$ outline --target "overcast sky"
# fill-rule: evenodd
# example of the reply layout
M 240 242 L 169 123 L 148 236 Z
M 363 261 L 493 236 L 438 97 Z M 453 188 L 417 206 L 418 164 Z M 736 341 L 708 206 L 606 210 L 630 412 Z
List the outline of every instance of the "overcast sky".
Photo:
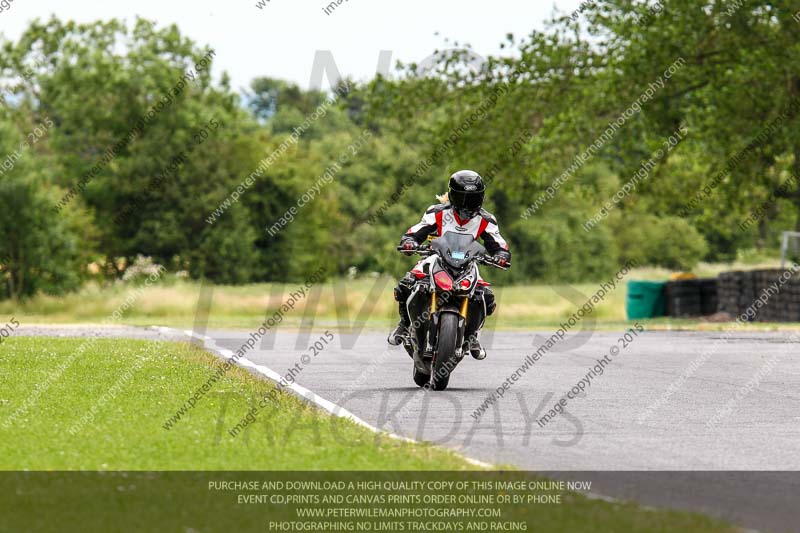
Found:
M 478 54 L 485 55 L 499 52 L 499 44 L 509 32 L 519 36 L 527 35 L 532 29 L 544 29 L 544 22 L 557 10 L 569 14 L 580 4 L 580 0 L 397 0 L 346 0 L 328 15 L 323 10 L 332 0 L 268 0 L 262 10 L 256 7 L 257 0 L 214 1 L 210 0 L 95 0 L 13 0 L 9 9 L 0 13 L 0 31 L 8 38 L 17 39 L 29 22 L 36 17 L 47 18 L 54 13 L 60 18 L 85 22 L 116 17 L 131 21 L 138 15 L 164 24 L 176 23 L 185 35 L 216 50 L 215 67 L 217 75 L 224 70 L 230 74 L 235 89 L 245 88 L 254 77 L 265 75 L 294 81 L 304 87 L 309 86 L 316 50 L 330 50 L 342 75 L 349 75 L 360 81 L 374 77 L 380 50 L 392 50 L 392 67 L 398 59 L 406 62 L 421 61 L 438 48 L 446 48 L 445 37 L 455 41 L 471 43 Z

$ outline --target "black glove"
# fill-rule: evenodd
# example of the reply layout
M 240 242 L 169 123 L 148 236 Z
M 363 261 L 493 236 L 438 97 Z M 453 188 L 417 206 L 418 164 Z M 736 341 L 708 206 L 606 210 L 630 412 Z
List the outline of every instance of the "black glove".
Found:
M 419 248 L 419 244 L 415 240 L 411 239 L 405 239 L 401 241 L 400 246 L 403 252 L 408 253 L 414 252 Z
M 493 257 L 493 261 L 500 266 L 505 267 L 510 266 L 510 252 L 502 250 L 496 253 Z

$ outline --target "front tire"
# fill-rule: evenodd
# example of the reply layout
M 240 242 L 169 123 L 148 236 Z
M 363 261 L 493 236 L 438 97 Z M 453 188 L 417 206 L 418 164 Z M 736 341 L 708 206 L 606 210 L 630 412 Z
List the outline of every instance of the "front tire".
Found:
M 430 381 L 430 375 L 424 373 L 417 370 L 416 364 L 413 369 L 413 379 L 416 384 L 420 387 L 425 387 Z
M 457 364 L 456 355 L 456 348 L 458 332 L 459 317 L 455 314 L 449 313 L 442 313 L 439 318 L 439 329 L 437 339 L 437 347 L 432 365 L 431 386 L 433 390 L 440 391 L 445 390 L 449 383 L 450 374 Z

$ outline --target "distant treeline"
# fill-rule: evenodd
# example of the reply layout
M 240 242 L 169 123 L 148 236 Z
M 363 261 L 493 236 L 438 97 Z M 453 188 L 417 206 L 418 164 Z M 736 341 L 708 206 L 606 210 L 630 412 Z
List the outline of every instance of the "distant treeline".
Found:
M 55 19 L 34 22 L 17 42 L 0 42 L 0 236 L 0 270 L 6 297 L 72 291 L 92 276 L 114 280 L 140 254 L 171 270 L 220 283 L 303 280 L 323 264 L 331 277 L 357 271 L 400 274 L 410 262 L 393 251 L 399 237 L 446 188 L 448 174 L 465 167 L 487 174 L 490 184 L 485 207 L 495 214 L 514 252 L 514 267 L 506 274 L 494 274 L 504 282 L 537 280 L 557 283 L 604 278 L 628 260 L 677 269 L 691 268 L 698 260 L 730 260 L 742 251 L 775 249 L 781 229 L 799 229 L 800 130 L 796 103 L 800 97 L 800 29 L 790 1 L 743 1 L 736 11 L 716 2 L 683 0 L 679 8 L 666 3 L 656 12 L 624 0 L 581 4 L 580 17 L 561 16 L 545 32 L 504 39 L 509 53 L 477 65 L 469 54 L 439 54 L 438 64 L 418 74 L 416 65 L 399 66 L 398 75 L 359 84 L 344 80 L 328 94 L 268 77 L 255 78 L 246 94 L 236 95 L 226 78 L 212 79 L 213 43 L 195 44 L 174 28 L 139 19 L 132 26 L 116 20 L 82 24 Z M 681 131 L 679 144 L 667 141 Z

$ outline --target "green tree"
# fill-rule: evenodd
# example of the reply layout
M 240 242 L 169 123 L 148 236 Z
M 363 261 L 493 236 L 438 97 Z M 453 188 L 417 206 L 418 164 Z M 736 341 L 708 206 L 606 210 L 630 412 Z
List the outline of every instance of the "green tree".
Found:
M 258 163 L 257 124 L 241 109 L 224 75 L 218 85 L 212 81 L 210 73 L 214 51 L 198 47 L 174 27 L 157 28 L 154 23 L 139 18 L 131 28 L 116 20 L 88 24 L 64 23 L 54 18 L 45 23 L 35 21 L 17 43 L 4 42 L 3 74 L 11 78 L 29 64 L 40 64 L 20 95 L 23 102 L 51 116 L 55 122 L 51 144 L 61 171 L 53 181 L 67 189 L 86 182 L 65 204 L 86 203 L 100 231 L 99 247 L 111 265 L 121 256 L 131 260 L 138 254 L 150 255 L 159 263 L 187 268 L 193 274 L 218 280 L 240 282 L 252 279 L 253 272 L 244 270 L 247 265 L 254 265 L 257 257 L 247 212 L 235 215 L 219 224 L 207 224 L 205 219 L 251 173 Z M 233 253 L 238 263 L 218 261 L 220 253 Z M 94 169 L 98 171 L 87 180 L 82 178 Z M 222 247 L 214 251 L 210 242 Z

